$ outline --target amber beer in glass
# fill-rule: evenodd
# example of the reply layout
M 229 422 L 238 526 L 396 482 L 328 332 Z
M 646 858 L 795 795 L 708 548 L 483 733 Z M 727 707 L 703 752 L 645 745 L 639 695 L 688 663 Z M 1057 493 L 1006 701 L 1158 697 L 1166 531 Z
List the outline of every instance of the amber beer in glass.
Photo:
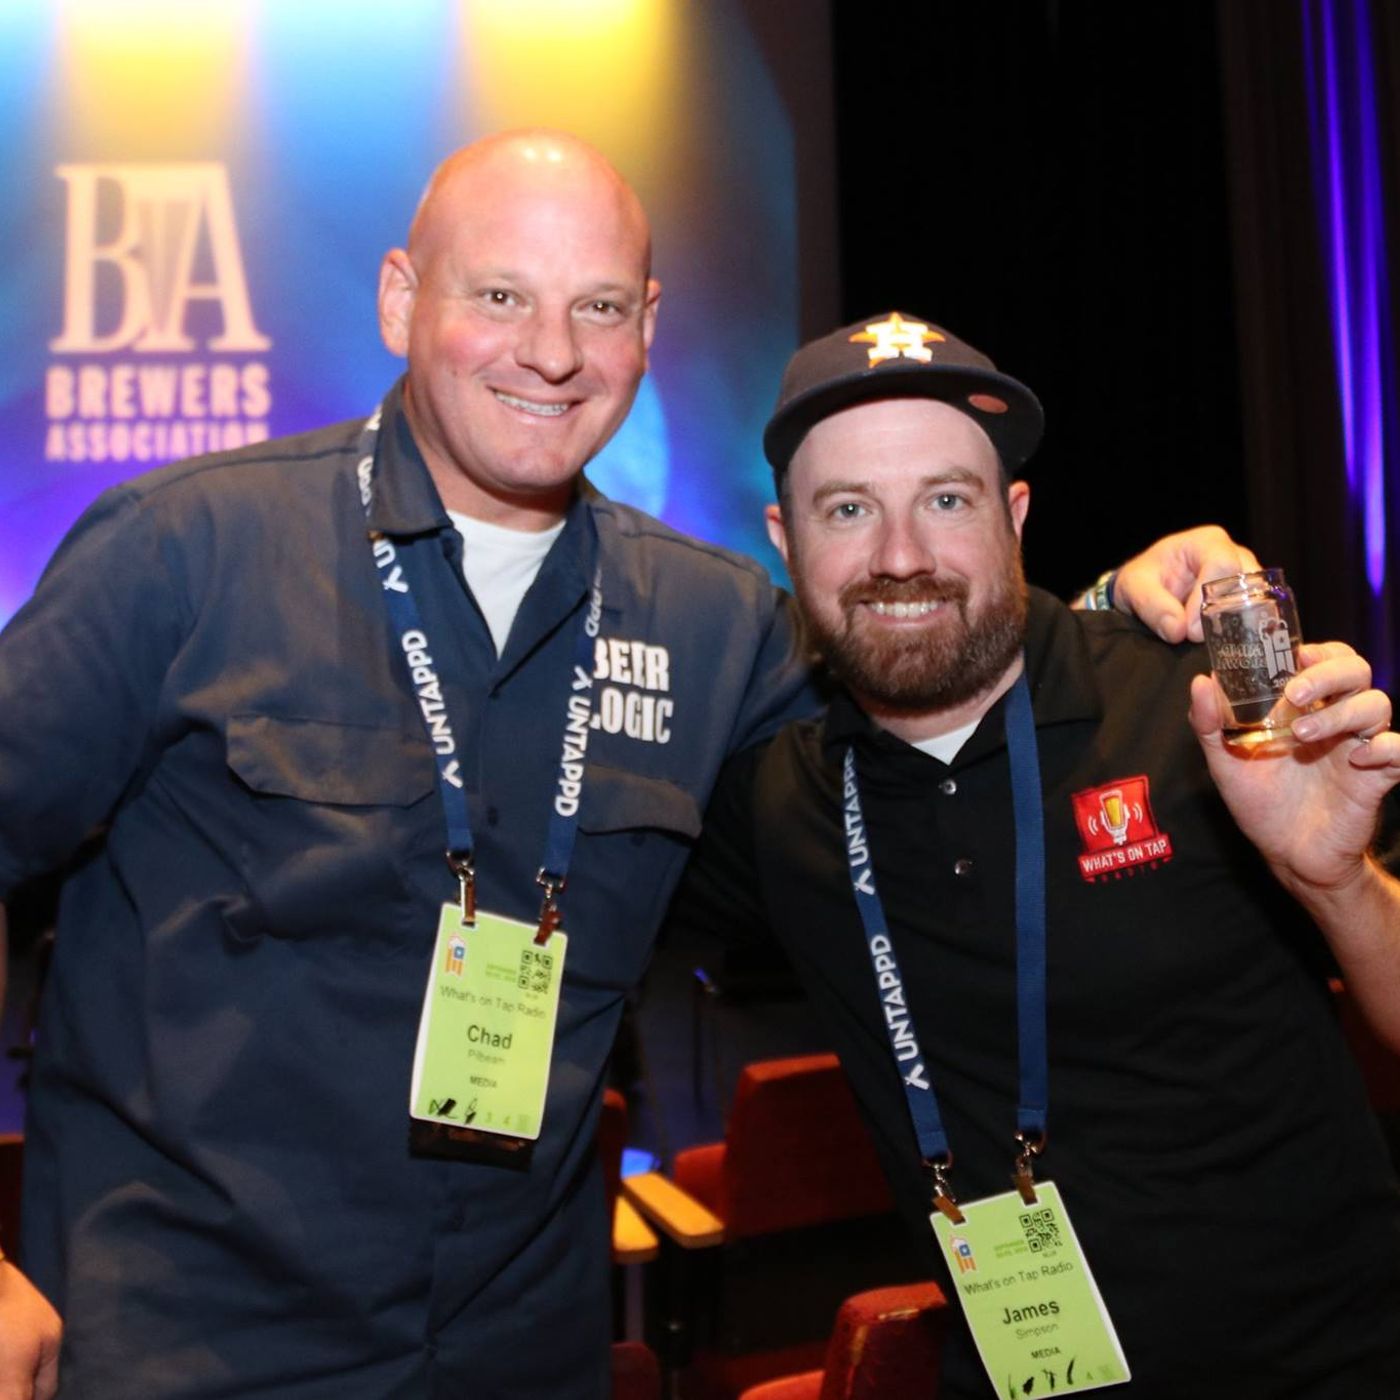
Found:
M 1228 711 L 1224 732 L 1227 743 L 1248 747 L 1292 744 L 1291 725 L 1300 712 L 1283 698 L 1284 687 L 1299 668 L 1298 654 L 1301 638 L 1295 599 L 1281 569 L 1268 569 L 1211 580 L 1203 585 L 1202 616 L 1205 639 L 1213 674 L 1226 699 Z

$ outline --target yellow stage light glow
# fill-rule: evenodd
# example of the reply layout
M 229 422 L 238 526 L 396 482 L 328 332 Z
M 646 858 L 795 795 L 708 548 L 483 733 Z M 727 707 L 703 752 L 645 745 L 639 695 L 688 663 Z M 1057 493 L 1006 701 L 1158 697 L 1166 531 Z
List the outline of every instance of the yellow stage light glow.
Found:
M 227 136 L 244 75 L 248 38 L 259 5 L 226 0 L 59 0 L 56 10 L 67 105 L 64 115 L 71 137 L 87 155 L 195 156 L 217 148 Z
M 676 108 L 676 0 L 470 0 L 462 8 L 463 41 L 476 121 L 486 130 L 525 125 L 561 126 L 592 140 L 634 175 L 667 141 Z

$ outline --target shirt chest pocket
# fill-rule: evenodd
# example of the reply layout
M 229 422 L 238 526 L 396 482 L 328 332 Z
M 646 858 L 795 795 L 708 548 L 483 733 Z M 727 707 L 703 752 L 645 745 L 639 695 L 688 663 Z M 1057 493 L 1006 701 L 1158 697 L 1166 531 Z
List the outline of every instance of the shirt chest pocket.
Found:
M 236 856 L 250 895 L 249 907 L 233 920 L 236 936 L 294 938 L 337 937 L 384 952 L 422 933 L 413 917 L 407 865 L 420 825 L 432 819 L 433 767 L 423 737 L 388 728 L 315 719 L 236 713 L 227 724 L 227 763 L 237 790 Z
M 589 763 L 579 812 L 579 834 L 563 904 L 565 927 L 571 934 L 565 979 L 629 989 L 639 979 L 649 957 L 657 927 L 702 824 L 700 806 L 694 795 L 674 782 Z

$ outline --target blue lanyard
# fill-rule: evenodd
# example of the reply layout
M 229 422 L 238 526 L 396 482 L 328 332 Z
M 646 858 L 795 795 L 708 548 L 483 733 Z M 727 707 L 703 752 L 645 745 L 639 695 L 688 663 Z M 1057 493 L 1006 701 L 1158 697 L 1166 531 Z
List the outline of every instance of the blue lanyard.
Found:
M 1045 1138 L 1048 1104 L 1048 1057 L 1046 1023 L 1046 936 L 1043 808 L 1037 744 L 1029 687 L 1024 668 L 1007 696 L 1006 731 L 1010 761 L 1015 839 L 1015 898 L 1019 1088 L 1016 1140 L 1022 1144 L 1017 1177 L 1029 1181 L 1030 1159 L 1041 1150 Z M 893 1054 L 899 1068 L 921 1156 L 934 1173 L 937 1203 L 946 1210 L 953 1200 L 945 1175 L 953 1160 L 929 1072 L 919 1044 L 882 903 L 875 886 L 869 839 L 860 803 L 854 748 L 847 748 L 843 766 L 844 821 L 852 887 L 863 926 Z
M 386 536 L 371 532 L 371 543 L 389 615 L 434 753 L 447 837 L 446 860 L 458 883 L 462 924 L 475 923 L 475 844 L 461 772 L 458 745 L 428 635 L 406 573 L 398 560 L 395 546 Z M 560 922 L 558 898 L 565 886 L 576 836 L 586 750 L 592 717 L 594 642 L 600 629 L 602 602 L 601 559 L 596 564 L 588 605 L 581 618 L 567 704 L 555 796 L 552 802 L 543 858 L 536 881 L 544 890 L 535 942 L 542 945 Z M 377 408 L 361 432 L 357 472 L 361 501 L 368 517 L 373 497 L 373 476 L 381 413 Z

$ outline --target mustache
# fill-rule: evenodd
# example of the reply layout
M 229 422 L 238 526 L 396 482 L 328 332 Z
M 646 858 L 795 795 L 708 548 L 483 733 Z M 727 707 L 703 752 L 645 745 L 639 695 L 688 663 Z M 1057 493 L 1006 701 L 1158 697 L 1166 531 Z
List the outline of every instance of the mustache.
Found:
M 844 610 L 862 604 L 885 603 L 952 603 L 960 606 L 966 602 L 969 590 L 965 580 L 927 575 L 918 575 L 905 579 L 877 576 L 852 582 L 839 591 L 838 600 Z

